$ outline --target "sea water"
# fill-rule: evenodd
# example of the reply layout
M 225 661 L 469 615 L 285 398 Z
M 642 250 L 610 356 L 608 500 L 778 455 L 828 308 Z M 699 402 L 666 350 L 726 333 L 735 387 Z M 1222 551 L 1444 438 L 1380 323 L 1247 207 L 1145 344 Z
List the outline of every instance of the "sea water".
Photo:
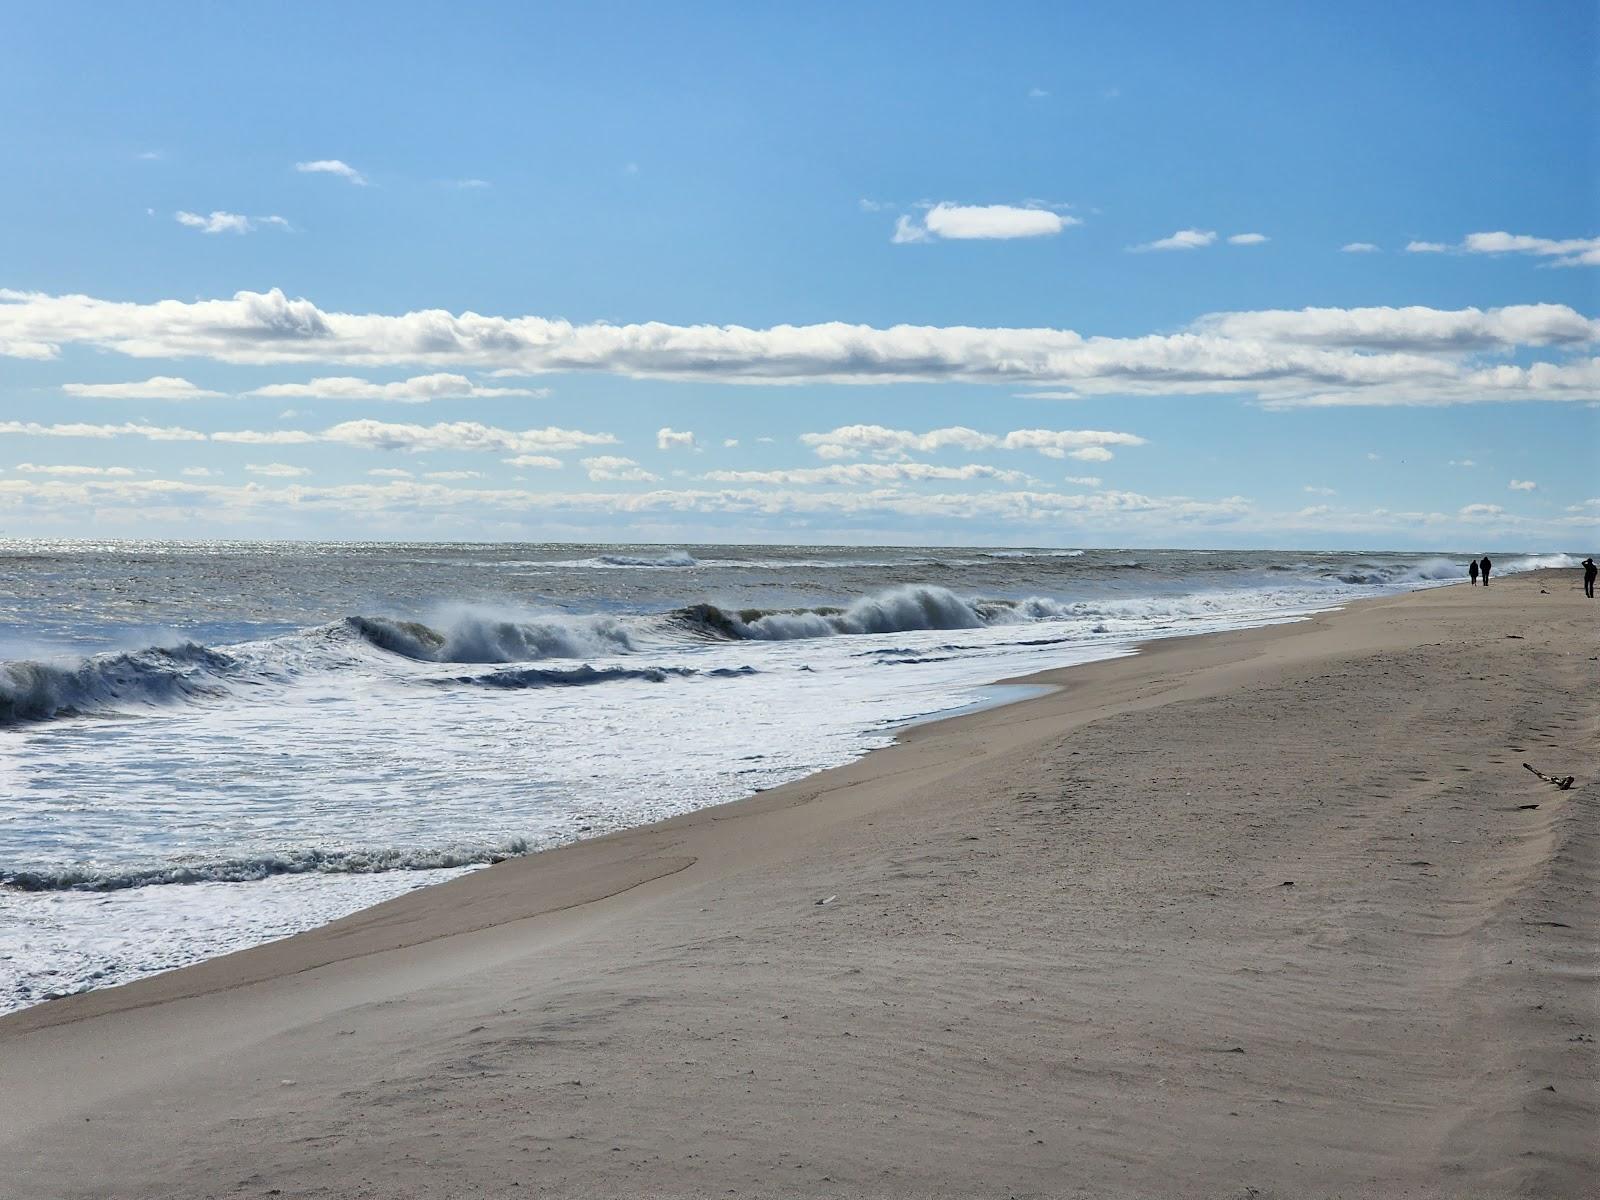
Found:
M 513 856 L 750 795 L 884 746 L 905 723 L 980 702 L 993 679 L 1129 653 L 1137 640 L 1291 620 L 1356 598 L 1461 579 L 1465 559 L 1409 554 L 1020 549 L 0 541 L 0 1010 L 128 980 L 306 929 L 393 896 Z M 1573 563 L 1567 555 L 1507 557 L 1498 571 Z

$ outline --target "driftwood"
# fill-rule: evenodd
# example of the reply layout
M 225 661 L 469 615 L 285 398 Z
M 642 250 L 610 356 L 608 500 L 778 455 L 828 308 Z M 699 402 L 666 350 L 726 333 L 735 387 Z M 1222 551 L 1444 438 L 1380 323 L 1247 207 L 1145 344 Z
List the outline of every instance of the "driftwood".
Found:
M 1569 790 L 1575 782 L 1575 777 L 1569 776 L 1558 778 L 1544 773 L 1524 762 L 1523 767 L 1540 779 L 1555 786 L 1561 790 Z

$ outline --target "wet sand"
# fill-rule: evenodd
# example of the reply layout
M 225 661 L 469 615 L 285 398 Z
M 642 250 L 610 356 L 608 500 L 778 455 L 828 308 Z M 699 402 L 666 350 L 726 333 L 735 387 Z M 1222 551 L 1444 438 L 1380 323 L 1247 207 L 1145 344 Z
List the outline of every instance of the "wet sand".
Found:
M 1599 1173 L 1600 902 L 1596 608 L 1568 572 L 1545 572 L 1373 601 L 1294 625 L 1154 643 L 1134 657 L 1029 678 L 1060 689 L 1023 703 L 911 728 L 895 747 L 749 800 L 510 863 L 392 901 L 310 933 L 130 985 L 53 1002 L 0 1019 L 0 1190 L 7 1197 L 918 1196 L 1581 1197 Z M 1523 761 L 1578 782 L 1562 792 L 1523 770 Z

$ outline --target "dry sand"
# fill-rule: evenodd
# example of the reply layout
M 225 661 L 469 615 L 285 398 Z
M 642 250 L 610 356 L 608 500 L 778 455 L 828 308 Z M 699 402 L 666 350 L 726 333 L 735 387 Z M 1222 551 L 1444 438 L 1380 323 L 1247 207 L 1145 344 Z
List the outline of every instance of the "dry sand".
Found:
M 751 800 L 511 863 L 391 902 L 312 933 L 118 989 L 58 1001 L 0 1020 L 0 1194 L 9 1197 L 935 1196 L 1348 1197 L 1594 1196 L 1600 1165 L 1597 1089 L 1597 602 L 1585 601 L 1567 571 L 1373 601 L 1301 624 L 1153 644 L 1138 656 L 1049 675 L 1062 689 L 1039 699 L 912 729 L 896 747 Z M 1523 771 L 1523 761 L 1579 782 L 1561 792 Z

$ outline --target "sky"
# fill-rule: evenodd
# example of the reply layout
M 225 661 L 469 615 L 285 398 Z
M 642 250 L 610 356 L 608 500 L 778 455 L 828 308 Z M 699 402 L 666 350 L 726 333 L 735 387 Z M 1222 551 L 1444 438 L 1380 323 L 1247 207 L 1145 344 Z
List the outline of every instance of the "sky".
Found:
M 1600 6 L 1592 3 L 1319 4 L 735 4 L 37 5 L 10 2 L 0 67 L 0 536 L 969 544 L 1591 551 L 1600 534 Z

